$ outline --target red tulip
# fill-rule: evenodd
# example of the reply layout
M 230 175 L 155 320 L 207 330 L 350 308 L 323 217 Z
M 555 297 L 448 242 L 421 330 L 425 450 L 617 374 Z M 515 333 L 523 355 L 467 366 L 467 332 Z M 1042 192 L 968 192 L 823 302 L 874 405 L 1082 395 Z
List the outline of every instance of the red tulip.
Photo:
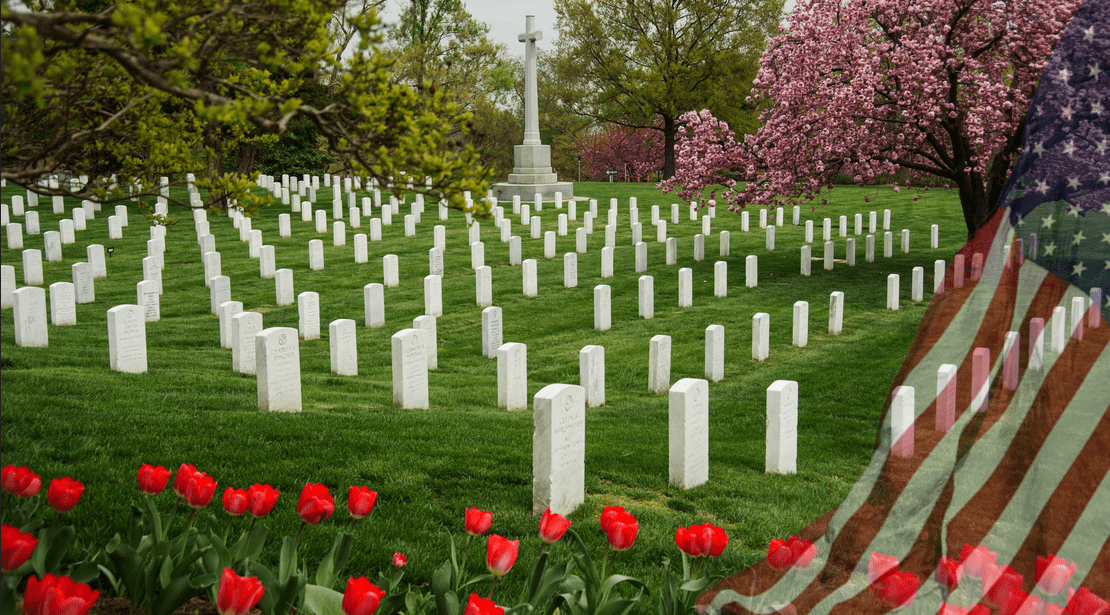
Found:
M 968 615 L 968 610 L 966 608 L 942 602 L 940 609 L 936 615 Z
M 934 577 L 937 583 L 948 591 L 952 591 L 959 583 L 963 575 L 963 568 L 960 562 L 949 558 L 945 556 L 941 556 L 934 574 Z
M 1068 602 L 1061 615 L 1106 615 L 1110 614 L 1110 603 L 1090 590 L 1088 587 L 1080 587 L 1078 590 L 1068 589 Z
M 156 467 L 146 463 L 143 463 L 138 471 L 137 478 L 140 490 L 145 494 L 151 496 L 160 494 L 164 490 L 167 485 L 171 472 L 163 466 Z
M 896 608 L 909 606 L 913 604 L 919 582 L 916 576 L 911 572 L 889 572 L 871 583 L 871 589 L 880 600 Z
M 216 490 L 217 483 L 213 478 L 202 472 L 196 472 L 190 476 L 188 483 L 185 487 L 184 496 L 186 501 L 189 506 L 195 509 L 200 509 L 206 507 L 210 502 Z
M 402 568 L 406 566 L 407 562 L 407 558 L 402 554 L 398 552 L 394 552 L 392 559 L 392 565 L 398 568 Z
M 372 510 L 375 504 L 378 493 L 365 487 L 351 486 L 349 491 L 348 508 L 351 515 L 354 519 L 360 519 L 366 517 Z
M 1023 576 L 1007 565 L 1003 566 L 992 566 L 984 570 L 984 576 L 982 580 L 982 590 L 983 600 L 986 604 L 997 607 L 1003 604 L 1012 589 L 1020 590 L 1023 583 Z
M 305 523 L 314 525 L 331 515 L 334 510 L 334 500 L 326 486 L 319 484 L 306 484 L 302 491 L 297 507 L 298 514 Z
M 197 473 L 195 466 L 188 464 L 181 464 L 173 481 L 173 488 L 176 494 L 181 498 L 185 498 L 185 491 L 187 486 L 193 475 Z
M 768 552 L 766 560 L 769 566 L 776 570 L 782 570 L 790 567 L 794 564 L 793 552 L 786 542 L 781 539 L 775 538 L 769 543 Z
M 638 523 L 635 517 L 625 511 L 622 507 L 614 506 L 606 506 L 600 518 L 600 524 L 611 547 L 616 551 L 625 551 L 633 547 L 638 531 Z
M 30 533 L 22 533 L 18 528 L 3 524 L 0 528 L 0 571 L 7 573 L 20 567 L 30 558 L 38 542 L 34 535 Z
M 553 544 L 559 541 L 571 524 L 571 522 L 561 515 L 551 512 L 549 506 L 542 515 L 539 527 L 539 537 L 544 544 Z
M 793 566 L 800 569 L 806 569 L 810 564 L 817 553 L 818 547 L 814 545 L 812 541 L 802 540 L 792 536 L 788 538 L 786 545 L 790 547 L 794 561 Z
M 40 582 L 34 575 L 29 578 L 24 595 L 24 611 L 26 615 L 86 615 L 99 596 L 99 592 L 82 583 L 75 583 L 70 577 L 46 574 Z
M 494 534 L 488 537 L 487 550 L 487 567 L 494 576 L 499 577 L 509 573 L 517 558 L 519 546 L 519 540 L 513 541 Z
M 253 517 L 257 519 L 268 515 L 274 507 L 279 496 L 280 492 L 267 484 L 258 484 L 256 483 L 247 489 L 247 506 L 246 511 Z
M 85 488 L 81 482 L 68 477 L 54 478 L 50 484 L 47 495 L 47 499 L 50 506 L 60 513 L 64 513 L 73 509 L 78 503 Z
M 217 599 L 217 607 L 220 615 L 244 615 L 256 606 L 264 594 L 264 587 L 257 577 L 245 577 L 239 576 L 230 568 L 224 568 L 219 585 Z
M 986 570 L 989 565 L 994 565 L 997 560 L 997 553 L 989 550 L 985 545 L 981 545 L 974 547 L 966 544 L 961 550 L 960 558 L 963 564 L 965 573 L 970 577 L 976 579 L 982 579 Z
M 222 500 L 223 506 L 230 516 L 240 516 L 246 511 L 248 499 L 248 495 L 246 490 L 228 487 L 224 492 Z
M 984 605 L 977 605 L 970 608 L 967 615 L 991 615 L 991 609 Z
M 1054 555 L 1044 556 L 1037 556 L 1035 566 L 1036 586 L 1047 595 L 1056 595 L 1068 586 L 1071 578 L 1076 569 L 1076 565 Z
M 348 581 L 342 602 L 342 609 L 345 615 L 369 615 L 377 609 L 382 598 L 386 595 L 386 591 L 373 584 L 365 577 L 352 578 Z
M 698 541 L 699 533 L 697 530 L 698 526 L 693 526 L 689 529 L 681 526 L 676 530 L 675 541 L 679 549 L 691 557 L 695 558 L 707 555 L 709 544 L 704 544 Z M 712 535 L 710 531 L 710 543 Z
M 6 465 L 0 471 L 0 484 L 5 492 L 20 498 L 28 498 L 37 494 L 41 488 L 41 478 L 26 467 L 20 466 Z
M 872 583 L 897 570 L 900 561 L 895 557 L 883 554 L 873 551 L 870 557 L 868 568 L 868 581 Z
M 464 522 L 465 526 L 465 531 L 472 536 L 478 536 L 483 534 L 490 528 L 492 521 L 492 513 L 487 511 L 482 511 L 474 507 L 466 509 Z
M 504 609 L 495 605 L 492 600 L 479 597 L 477 594 L 471 593 L 469 599 L 469 601 L 463 615 L 504 615 Z
M 1011 586 L 1001 600 L 999 615 L 1042 615 L 1042 606 L 1046 606 L 1036 596 L 1032 596 L 1024 591 L 1019 587 Z

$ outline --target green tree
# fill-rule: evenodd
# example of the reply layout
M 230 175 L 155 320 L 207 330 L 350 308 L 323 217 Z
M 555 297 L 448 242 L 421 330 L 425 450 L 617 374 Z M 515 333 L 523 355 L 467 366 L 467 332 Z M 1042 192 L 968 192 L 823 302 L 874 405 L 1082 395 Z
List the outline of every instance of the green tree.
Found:
M 46 194 L 71 192 L 38 184 L 43 176 L 56 173 L 100 177 L 102 172 L 115 172 L 117 184 L 95 178 L 73 193 L 104 200 L 125 198 L 126 189 L 151 195 L 160 175 L 182 184 L 186 173 L 205 174 L 200 186 L 249 208 L 261 205 L 248 195 L 252 175 L 223 169 L 222 156 L 246 142 L 272 143 L 300 118 L 308 121 L 332 154 L 349 157 L 356 171 L 389 186 L 404 173 L 432 178 L 431 196 L 446 198 L 455 208 L 466 208 L 463 192 L 485 193 L 489 170 L 481 166 L 474 148 L 449 137 L 464 132 L 470 117 L 441 95 L 420 96 L 390 76 L 391 60 L 380 51 L 381 37 L 374 11 L 349 17 L 359 49 L 343 60 L 328 37 L 328 25 L 339 4 L 309 0 L 136 0 L 84 10 L 87 2 L 68 0 L 16 10 L 5 0 L 0 10 L 5 36 L 1 37 L 0 103 L 4 119 L 0 129 L 4 179 Z M 302 97 L 304 85 L 331 71 L 342 62 L 328 99 L 317 105 Z M 207 205 L 218 209 L 221 200 L 212 198 Z
M 559 94 L 565 102 L 579 114 L 630 127 L 661 130 L 664 138 L 664 177 L 673 176 L 675 168 L 674 147 L 680 116 L 691 109 L 709 108 L 740 130 L 756 127 L 756 108 L 744 102 L 758 67 L 759 57 L 766 40 L 777 28 L 782 11 L 782 0 L 556 0 L 559 36 L 555 52 L 559 71 L 576 75 L 577 87 Z

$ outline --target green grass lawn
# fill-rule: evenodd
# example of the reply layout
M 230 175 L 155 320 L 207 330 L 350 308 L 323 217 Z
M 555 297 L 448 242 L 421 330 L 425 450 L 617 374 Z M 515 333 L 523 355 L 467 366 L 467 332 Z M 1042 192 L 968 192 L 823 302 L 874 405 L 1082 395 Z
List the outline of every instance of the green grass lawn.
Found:
M 825 271 L 816 260 L 811 278 L 798 275 L 803 226 L 778 227 L 775 252 L 766 252 L 754 206 L 751 233 L 741 233 L 740 218 L 722 209 L 713 221 L 704 262 L 694 262 L 694 235 L 702 230 L 682 205 L 680 225 L 668 224 L 668 235 L 678 238 L 679 266 L 668 266 L 649 219 L 654 204 L 669 223 L 673 197 L 644 184 L 579 183 L 575 194 L 599 200 L 599 214 L 586 254 L 579 255 L 578 288 L 563 288 L 563 253 L 574 250 L 574 233 L 589 205 L 582 201 L 568 236 L 558 238 L 556 259 L 543 259 L 543 239 L 533 239 L 513 215 L 513 233 L 522 237 L 524 258 L 538 259 L 538 297 L 523 297 L 520 267 L 512 267 L 492 220 L 480 222 L 486 264 L 492 267 L 494 304 L 504 310 L 504 341 L 528 344 L 529 399 L 547 383 L 579 383 L 579 349 L 590 343 L 606 347 L 607 403 L 586 413 L 586 501 L 569 519 L 599 554 L 606 541 L 596 522 L 604 505 L 621 504 L 640 520 L 637 545 L 617 558 L 617 570 L 661 587 L 663 557 L 677 558 L 675 527 L 708 521 L 726 528 L 731 543 L 711 572 L 728 575 L 763 558 L 768 540 L 795 532 L 842 500 L 869 461 L 882 404 L 925 309 L 909 301 L 911 268 L 925 267 L 926 298 L 931 297 L 933 260 L 950 258 L 966 237 L 956 192 L 947 190 L 894 194 L 889 187 L 839 187 L 828 194 L 829 204 L 802 208 L 802 220 L 815 220 L 814 256 L 821 257 L 821 219 L 832 217 L 837 259 L 845 256 L 836 218 L 857 213 L 880 212 L 875 263 L 864 262 L 864 237 L 858 237 L 856 266 Z M 370 228 L 347 229 L 347 246 L 332 247 L 330 219 L 325 235 L 294 213 L 292 238 L 278 238 L 278 214 L 291 210 L 277 202 L 252 222 L 276 251 L 276 267 L 293 269 L 295 290 L 319 292 L 322 339 L 300 344 L 304 412 L 293 414 L 259 412 L 255 378 L 231 371 L 231 351 L 221 349 L 190 214 L 181 210 L 168 232 L 160 322 L 146 324 L 149 372 L 137 376 L 109 371 L 106 310 L 135 300 L 149 229 L 133 205 L 123 240 L 107 240 L 108 205 L 63 251 L 64 263 L 44 263 L 45 284 L 71 280 L 70 268 L 93 242 L 113 247 L 106 280 L 96 280 L 96 303 L 77 306 L 77 326 L 49 328 L 49 348 L 19 348 L 14 342 L 11 310 L 2 313 L 2 464 L 28 465 L 45 479 L 72 475 L 88 487 L 72 516 L 84 549 L 97 550 L 126 522 L 130 503 L 139 499 L 134 475 L 143 461 L 168 467 L 191 462 L 227 487 L 269 482 L 283 493 L 268 523 L 272 534 L 297 532 L 296 499 L 306 481 L 329 485 L 339 504 L 336 515 L 304 533 L 302 556 L 322 555 L 349 518 L 343 507 L 349 485 L 365 485 L 380 492 L 375 514 L 359 526 L 349 574 L 370 575 L 386 567 L 395 550 L 408 555 L 407 579 L 425 583 L 447 554 L 447 533 L 462 534 L 464 508 L 474 506 L 494 512 L 492 532 L 521 540 L 521 562 L 527 567 L 540 547 L 531 511 L 532 415 L 497 410 L 496 360 L 481 357 L 481 324 L 464 215 L 454 210 L 448 219 L 442 318 L 438 318 L 439 368 L 430 374 L 430 410 L 402 410 L 392 404 L 390 336 L 424 312 L 423 286 L 438 208 L 429 203 L 415 237 L 404 237 L 403 216 L 383 228 L 383 241 L 369 243 L 369 264 L 354 264 L 353 235 Z M 704 377 L 704 331 L 711 323 L 725 326 L 726 379 L 710 385 L 710 481 L 687 492 L 668 485 L 668 396 L 648 393 L 648 344 L 654 334 L 672 336 L 672 380 Z M 275 307 L 274 280 L 263 280 L 228 217 L 208 217 L 235 300 L 263 315 L 265 326 L 298 327 L 297 306 Z M 765 389 L 780 378 L 799 381 L 798 474 L 764 475 Z M 655 319 L 641 320 L 627 200 L 637 196 L 655 291 Z M 341 317 L 358 321 L 358 377 L 331 375 L 327 323 Z M 386 327 L 364 328 L 362 286 L 382 280 L 382 255 L 399 255 L 401 285 L 386 289 Z M 612 197 L 620 201 L 614 278 L 600 278 L 605 216 Z M 761 363 L 751 360 L 751 318 L 757 311 L 771 314 L 771 358 Z M 593 331 L 593 286 L 612 286 L 612 330 Z M 809 346 L 791 347 L 792 305 L 799 300 L 810 301 Z M 844 334 L 827 335 L 827 305 L 832 291 L 845 293 Z M 678 267 L 693 268 L 693 307 L 677 307 Z M 885 311 L 887 274 L 902 274 L 902 310 Z M 882 209 L 891 208 L 896 255 L 882 258 Z M 713 266 L 718 259 L 729 262 L 728 298 L 713 295 Z M 326 269 L 309 271 L 307 241 L 324 240 Z M 759 288 L 744 288 L 744 258 L 759 255 Z M 1 254 L 22 286 L 22 262 L 3 234 Z M 508 574 L 498 596 L 514 596 L 524 583 L 527 568 Z M 38 206 L 44 232 L 59 227 L 47 197 Z M 549 203 L 542 210 L 543 230 L 555 230 L 558 211 Z M 731 231 L 731 257 L 718 258 L 720 230 Z M 940 224 L 941 249 L 929 250 L 929 224 Z M 898 232 L 910 228 L 912 251 L 899 253 Z M 42 235 L 25 237 L 25 247 L 42 249 Z M 321 206 L 331 215 L 330 190 L 320 190 Z M 570 547 L 559 544 L 554 557 L 564 562 Z M 7 187 L 4 202 L 23 190 Z

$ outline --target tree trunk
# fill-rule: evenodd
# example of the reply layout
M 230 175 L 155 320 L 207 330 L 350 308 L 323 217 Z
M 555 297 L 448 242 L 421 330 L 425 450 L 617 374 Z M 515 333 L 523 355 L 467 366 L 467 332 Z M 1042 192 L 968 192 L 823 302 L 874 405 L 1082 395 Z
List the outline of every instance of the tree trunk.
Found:
M 957 182 L 959 190 L 960 201 L 963 212 L 969 240 L 974 237 L 975 233 L 985 225 L 998 207 L 998 200 L 997 196 L 992 202 L 988 197 L 984 183 L 981 177 L 977 172 L 969 175 L 962 175 Z
M 204 142 L 208 155 L 208 177 L 212 179 L 222 175 L 224 171 L 224 157 L 222 140 L 217 126 L 209 122 L 204 129 Z M 210 192 L 209 197 L 209 206 L 214 206 L 220 209 L 225 209 L 227 204 L 225 194 L 221 192 Z
M 664 145 L 664 152 L 663 179 L 668 179 L 674 176 L 675 172 L 675 146 L 677 127 L 677 123 L 674 117 L 664 116 L 663 121 Z
M 254 143 L 247 143 L 242 145 L 239 158 L 237 172 L 242 175 L 250 174 L 254 168 L 256 156 L 258 149 Z

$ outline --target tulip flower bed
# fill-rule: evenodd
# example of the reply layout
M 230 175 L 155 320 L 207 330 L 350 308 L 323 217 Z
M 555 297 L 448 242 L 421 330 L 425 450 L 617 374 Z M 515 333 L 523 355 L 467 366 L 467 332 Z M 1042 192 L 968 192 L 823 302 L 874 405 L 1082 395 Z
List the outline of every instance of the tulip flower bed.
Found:
M 340 596 L 349 578 L 367 578 L 390 596 L 432 596 L 455 543 L 455 564 L 446 581 L 464 609 L 471 593 L 462 587 L 478 574 L 487 540 L 462 538 L 464 510 L 475 505 L 494 516 L 489 533 L 519 542 L 517 565 L 496 582 L 494 602 L 512 608 L 533 587 L 531 570 L 544 557 L 546 574 L 577 575 L 585 591 L 629 601 L 641 591 L 628 582 L 603 590 L 604 574 L 635 577 L 648 591 L 633 608 L 640 613 L 662 608 L 669 583 L 724 576 L 766 558 L 769 541 L 787 536 L 840 502 L 870 460 L 880 410 L 924 307 L 905 301 L 898 312 L 885 311 L 886 275 L 949 258 L 963 242 L 963 223 L 955 194 L 941 190 L 839 187 L 805 220 L 892 208 L 892 229 L 911 228 L 913 248 L 909 254 L 798 276 L 798 248 L 803 230 L 788 223 L 778 233 L 775 253 L 765 251 L 753 208 L 752 233 L 742 233 L 739 218 L 721 210 L 712 229 L 731 231 L 731 272 L 728 298 L 712 297 L 716 240 L 706 241 L 707 261 L 692 261 L 694 224 L 683 205 L 681 222 L 667 232 L 679 238 L 679 263 L 694 269 L 694 307 L 677 308 L 677 268 L 664 266 L 663 247 L 651 240 L 648 273 L 655 276 L 655 319 L 638 319 L 630 231 L 626 223 L 630 196 L 638 197 L 640 220 L 648 227 L 651 205 L 659 205 L 669 221 L 671 198 L 646 185 L 583 184 L 578 191 L 598 199 L 602 215 L 610 197 L 619 198 L 622 223 L 617 227 L 616 277 L 601 280 L 600 247 L 605 233 L 597 223 L 586 254 L 579 255 L 579 288 L 562 288 L 562 259 L 539 260 L 539 297 L 525 298 L 521 294 L 519 269 L 507 266 L 507 247 L 482 220 L 486 263 L 493 266 L 493 299 L 504 310 L 504 339 L 528 344 L 529 396 L 550 382 L 578 383 L 578 350 L 587 343 L 605 345 L 607 379 L 606 405 L 587 410 L 585 503 L 569 516 L 571 534 L 547 545 L 539 536 L 541 519 L 531 516 L 532 413 L 496 410 L 496 361 L 480 358 L 480 309 L 474 307 L 474 280 L 458 211 L 447 221 L 443 316 L 438 319 L 439 368 L 429 374 L 431 410 L 401 410 L 392 405 L 389 336 L 423 313 L 423 277 L 436 209 L 430 206 L 413 239 L 403 236 L 403 224 L 383 227 L 383 241 L 372 243 L 369 265 L 356 265 L 347 246 L 325 248 L 326 269 L 308 272 L 305 245 L 315 230 L 295 220 L 293 238 L 278 238 L 276 214 L 289 211 L 279 204 L 256 217 L 253 227 L 276 247 L 277 266 L 295 269 L 295 288 L 320 292 L 321 320 L 362 317 L 362 285 L 381 279 L 381 254 L 398 254 L 402 284 L 386 292 L 386 328 L 358 330 L 359 377 L 340 377 L 330 373 L 327 339 L 300 343 L 304 413 L 271 415 L 257 411 L 255 378 L 231 371 L 230 351 L 220 349 L 216 318 L 210 315 L 196 240 L 188 217 L 169 229 L 160 321 L 147 326 L 149 372 L 123 375 L 108 370 L 106 309 L 133 300 L 146 253 L 144 221 L 135 212 L 122 240 L 107 240 L 105 211 L 65 247 L 63 263 L 43 263 L 46 284 L 69 279 L 73 255 L 98 242 L 114 249 L 107 279 L 96 280 L 96 304 L 78 306 L 78 326 L 51 327 L 49 348 L 15 347 L 9 311 L 0 327 L 3 464 L 34 468 L 46 489 L 53 478 L 78 479 L 87 489 L 61 522 L 42 504 L 34 534 L 73 527 L 68 549 L 56 567 L 41 566 L 32 573 L 44 584 L 46 574 L 85 571 L 73 577 L 100 592 L 134 599 L 107 551 L 157 533 L 155 512 L 165 538 L 160 548 L 202 549 L 182 537 L 203 536 L 220 561 L 246 561 L 235 573 L 269 582 L 254 566 L 272 570 L 274 582 L 303 568 L 313 583 L 323 564 L 344 555 L 344 538 L 352 535 L 343 572 L 328 572 L 320 577 Z M 725 380 L 710 385 L 709 482 L 687 492 L 667 484 L 667 399 L 647 392 L 648 339 L 654 334 L 672 335 L 672 379 L 704 376 L 704 331 L 708 324 L 724 324 L 727 337 Z M 259 280 L 257 261 L 249 258 L 229 220 L 211 216 L 224 273 L 232 279 L 232 298 L 263 314 L 266 326 L 297 326 L 297 306 L 275 307 L 272 280 Z M 765 389 L 778 378 L 799 381 L 799 474 L 780 476 L 763 474 Z M 216 501 L 197 513 L 191 530 L 186 530 L 193 509 L 167 495 L 149 496 L 139 490 L 136 474 L 143 463 L 174 469 L 188 463 L 211 474 Z M 368 493 L 349 494 L 351 484 L 378 492 L 372 514 L 357 523 L 348 511 L 305 526 L 294 510 L 305 484 L 322 485 L 367 507 Z M 683 569 L 676 528 L 721 527 L 731 539 L 719 555 Z M 635 545 L 606 556 L 609 534 L 599 524 L 606 507 L 620 507 L 638 521 Z M 759 364 L 749 358 L 751 314 L 767 311 L 771 316 L 771 358 Z M 605 283 L 613 288 L 612 331 L 593 331 L 593 285 Z M 838 337 L 824 333 L 822 309 L 832 290 L 846 293 L 844 333 Z M 790 321 L 798 298 L 811 301 L 810 339 L 808 348 L 791 347 Z M 760 287 L 746 290 L 741 284 L 745 254 L 759 254 Z M 204 568 L 206 596 L 214 602 L 223 567 Z M 253 523 L 269 487 L 280 493 L 271 513 Z M 941 224 L 942 250 L 928 250 L 929 224 Z M 485 599 L 493 576 L 465 588 Z M 542 210 L 543 230 L 555 230 L 553 205 Z M 542 241 L 523 237 L 526 255 L 542 253 Z M 43 229 L 55 227 L 59 218 L 40 206 Z M 404 574 L 394 590 L 378 575 Z M 560 254 L 573 246 L 573 237 L 559 237 Z

